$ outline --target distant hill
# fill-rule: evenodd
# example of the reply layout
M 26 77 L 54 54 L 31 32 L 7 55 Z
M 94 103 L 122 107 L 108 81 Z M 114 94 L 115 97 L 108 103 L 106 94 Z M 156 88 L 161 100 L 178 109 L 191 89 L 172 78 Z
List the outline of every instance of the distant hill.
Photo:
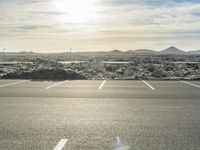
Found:
M 109 52 L 115 53 L 119 53 L 123 51 L 121 51 L 116 49 Z
M 25 51 L 20 51 L 22 52 L 4 52 L 5 56 L 6 55 L 32 55 L 37 54 L 37 53 L 30 51 L 29 52 Z M 0 52 L 0 56 L 1 54 L 2 56 L 3 52 Z
M 149 49 L 140 49 L 123 51 L 116 49 L 109 51 L 103 51 L 85 52 L 73 52 L 73 56 L 85 57 L 89 55 L 87 54 L 93 55 L 97 55 L 95 56 L 102 55 L 108 55 L 110 52 L 110 55 L 122 55 L 120 54 L 129 55 L 200 55 L 200 50 L 197 50 L 186 52 L 173 46 L 172 46 L 160 51 L 157 51 Z M 22 51 L 20 52 L 5 52 L 5 56 L 12 55 L 29 56 L 34 55 L 41 56 L 61 56 L 63 57 L 69 54 L 65 52 L 51 53 L 37 53 L 30 51 Z M 1 55 L 4 53 L 2 52 L 0 52 L 0 56 Z
M 200 50 L 194 50 L 196 51 L 191 51 L 187 52 L 187 54 L 192 55 L 200 55 Z
M 36 52 L 30 51 L 22 51 L 18 53 L 27 54 L 34 54 Z
M 134 50 L 133 53 L 135 54 L 148 55 L 153 55 L 157 53 L 156 51 L 147 49 L 137 49 L 139 50 Z
M 166 55 L 184 55 L 187 53 L 173 46 L 172 46 L 159 52 L 159 54 Z

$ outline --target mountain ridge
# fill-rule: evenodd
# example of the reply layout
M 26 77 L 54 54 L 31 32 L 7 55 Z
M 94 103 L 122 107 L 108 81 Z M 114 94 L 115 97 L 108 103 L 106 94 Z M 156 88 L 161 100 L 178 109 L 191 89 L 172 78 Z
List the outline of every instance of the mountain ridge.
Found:
M 109 51 L 100 51 L 88 52 L 91 53 L 109 53 L 113 54 L 128 53 L 138 55 L 200 55 L 200 50 L 195 50 L 189 51 L 187 52 L 180 49 L 174 46 L 171 46 L 167 48 L 159 51 L 154 50 L 150 49 L 139 49 L 131 50 L 124 51 L 116 49 Z M 0 56 L 1 55 L 4 53 L 6 55 L 29 55 L 46 54 L 65 54 L 66 52 L 49 53 L 39 53 L 31 51 L 21 51 L 19 52 L 0 52 Z M 78 52 L 72 52 L 75 53 L 89 53 L 87 52 L 80 51 Z
M 170 54 L 179 55 L 186 54 L 186 52 L 177 48 L 173 46 L 171 46 L 167 48 L 163 50 L 162 50 L 158 53 L 166 55 L 164 54 Z

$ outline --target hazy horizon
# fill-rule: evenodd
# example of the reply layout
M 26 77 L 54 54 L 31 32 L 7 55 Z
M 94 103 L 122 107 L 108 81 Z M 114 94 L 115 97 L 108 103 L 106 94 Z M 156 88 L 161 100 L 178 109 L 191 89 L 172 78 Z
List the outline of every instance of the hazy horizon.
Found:
M 0 0 L 0 22 L 0 52 L 4 47 L 8 52 L 31 51 L 45 53 L 52 53 L 69 51 L 71 47 L 74 52 L 79 51 L 91 52 L 94 51 L 108 51 L 118 49 L 123 51 L 141 49 L 150 49 L 158 51 L 165 49 L 170 46 L 174 46 L 184 51 L 199 50 L 200 46 L 199 42 L 200 36 L 200 2 L 197 0 L 192 0 L 189 2 L 185 0 L 171 0 L 167 1 L 157 0 L 83 0 L 26 0 Z

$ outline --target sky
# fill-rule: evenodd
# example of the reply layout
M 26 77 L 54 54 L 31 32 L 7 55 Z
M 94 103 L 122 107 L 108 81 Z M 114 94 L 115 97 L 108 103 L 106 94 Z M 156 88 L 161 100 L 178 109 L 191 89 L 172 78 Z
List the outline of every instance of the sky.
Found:
M 109 51 L 115 49 L 123 50 L 146 49 L 161 50 L 171 46 L 175 46 L 186 51 L 195 50 L 200 49 L 200 0 L 192 0 L 188 1 L 184 0 L 0 0 L 0 51 L 4 48 L 8 51 L 24 51 L 47 52 L 65 52 L 72 48 L 72 51 Z

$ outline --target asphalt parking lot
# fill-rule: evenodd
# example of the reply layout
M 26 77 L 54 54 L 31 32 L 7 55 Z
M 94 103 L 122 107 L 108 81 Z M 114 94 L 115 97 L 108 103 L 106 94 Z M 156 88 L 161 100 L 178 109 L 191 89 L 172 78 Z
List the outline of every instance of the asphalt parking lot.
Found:
M 66 150 L 112 150 L 116 149 L 116 143 L 122 143 L 131 150 L 199 150 L 200 146 L 200 81 L 131 81 L 127 80 L 123 81 L 97 80 L 69 81 L 38 81 L 16 80 L 0 80 L 0 149 L 5 150 Z M 121 145 L 117 144 L 120 148 Z

